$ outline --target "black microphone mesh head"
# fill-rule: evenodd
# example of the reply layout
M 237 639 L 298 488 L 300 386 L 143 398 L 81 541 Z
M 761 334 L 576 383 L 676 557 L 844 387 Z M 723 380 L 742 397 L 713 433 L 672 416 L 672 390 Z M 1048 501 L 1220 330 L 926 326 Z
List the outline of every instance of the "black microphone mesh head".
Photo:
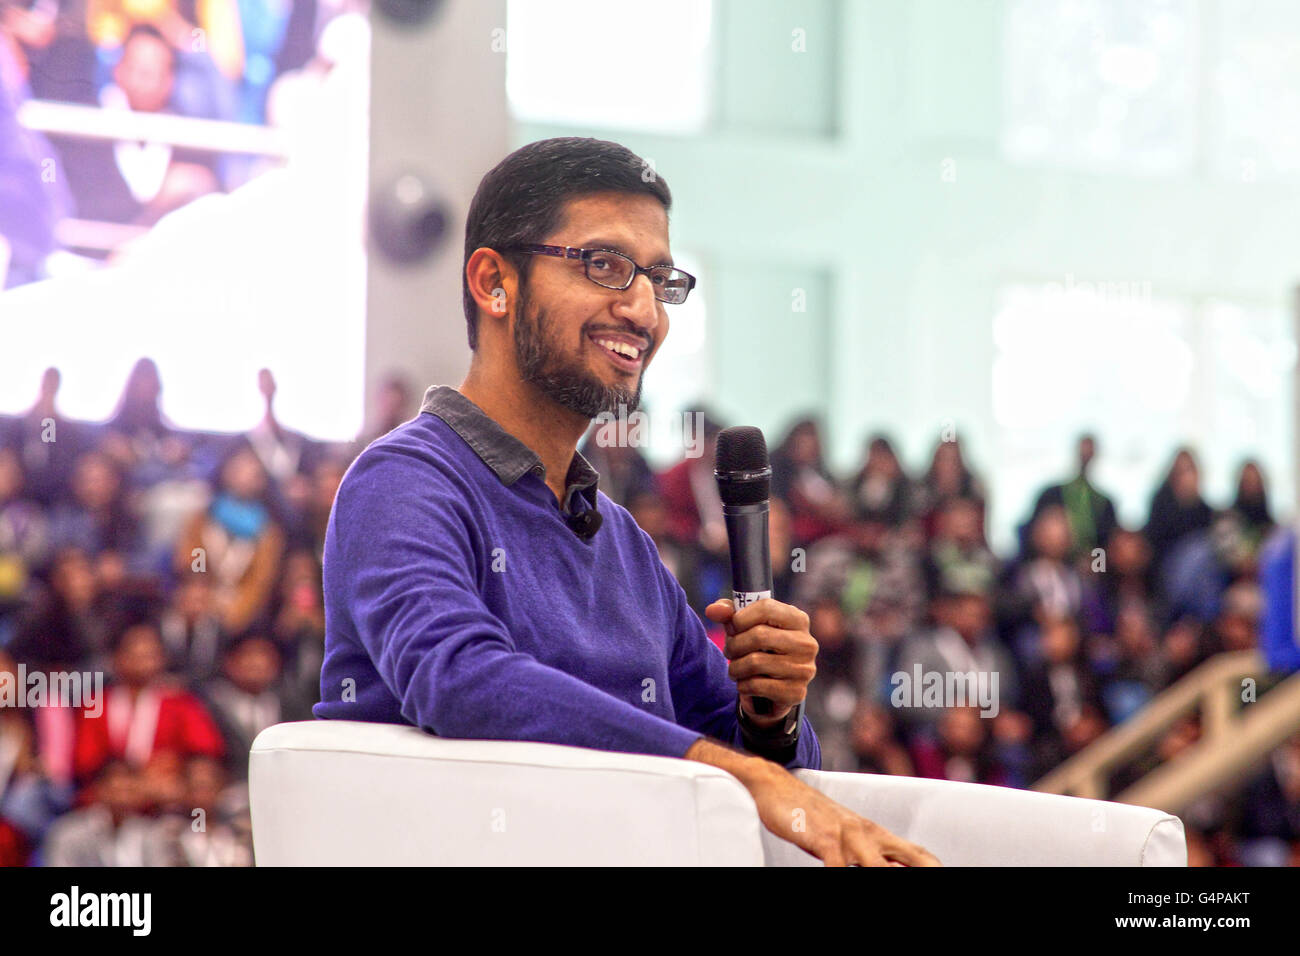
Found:
M 751 504 L 767 500 L 770 496 L 770 462 L 764 435 L 759 428 L 751 426 L 734 426 L 723 429 L 718 435 L 716 441 L 715 476 L 718 481 L 720 497 L 725 505 Z

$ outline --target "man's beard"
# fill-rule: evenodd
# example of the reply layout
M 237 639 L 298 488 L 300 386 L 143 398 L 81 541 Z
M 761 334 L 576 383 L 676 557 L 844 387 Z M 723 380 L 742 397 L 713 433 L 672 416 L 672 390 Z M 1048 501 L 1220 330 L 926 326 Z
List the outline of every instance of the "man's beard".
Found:
M 638 374 L 635 389 L 604 384 L 586 368 L 582 358 L 570 359 L 548 340 L 545 333 L 548 326 L 545 310 L 538 308 L 536 316 L 529 316 L 529 302 L 526 292 L 521 291 L 518 297 L 514 339 L 517 363 L 523 380 L 560 405 L 590 419 L 606 414 L 617 416 L 624 412 L 636 411 L 640 404 L 643 372 Z

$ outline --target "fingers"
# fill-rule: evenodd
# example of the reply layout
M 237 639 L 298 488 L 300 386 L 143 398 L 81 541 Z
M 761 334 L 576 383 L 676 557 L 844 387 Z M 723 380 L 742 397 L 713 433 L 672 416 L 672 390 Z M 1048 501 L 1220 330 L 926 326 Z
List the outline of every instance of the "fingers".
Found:
M 932 867 L 943 866 L 936 857 L 923 847 L 901 838 L 874 824 L 864 821 L 862 826 L 849 826 L 845 828 L 843 838 L 845 846 L 844 855 L 850 864 L 855 863 L 866 866 L 917 866 Z
M 816 666 L 810 662 L 805 662 L 783 655 L 755 651 L 728 663 L 728 673 L 732 680 L 737 682 L 756 677 L 766 677 L 781 680 L 793 680 L 806 684 L 812 680 L 816 673 Z
M 737 611 L 732 622 L 739 633 L 759 624 L 769 624 L 778 628 L 805 631 L 810 627 L 810 617 L 797 607 L 769 598 L 764 598 Z
M 880 840 L 876 833 L 864 826 L 849 826 L 844 829 L 842 839 L 844 846 L 844 857 L 854 865 L 875 867 L 888 865 L 888 861 L 881 851 Z
M 758 651 L 789 655 L 810 661 L 815 658 L 818 647 L 817 643 L 808 632 L 785 629 L 763 624 L 744 629 L 736 626 L 737 615 L 731 621 L 732 632 L 728 634 L 723 651 L 729 659 L 733 660 Z
M 893 837 L 890 844 L 885 851 L 886 856 L 892 860 L 897 861 L 897 865 L 931 867 L 939 867 L 943 864 L 932 854 L 924 848 L 908 841 Z

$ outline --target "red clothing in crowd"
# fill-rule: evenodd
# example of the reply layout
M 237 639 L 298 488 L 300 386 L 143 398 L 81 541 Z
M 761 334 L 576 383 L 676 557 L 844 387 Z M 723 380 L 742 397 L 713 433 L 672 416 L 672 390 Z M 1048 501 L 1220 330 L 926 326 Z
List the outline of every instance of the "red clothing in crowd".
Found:
M 27 858 L 27 842 L 21 833 L 9 823 L 0 818 L 0 867 L 17 867 L 25 865 Z
M 682 543 L 693 544 L 699 539 L 701 521 L 692 486 L 691 476 L 692 458 L 683 460 L 657 476 L 660 493 L 667 515 L 669 536 Z
M 145 688 L 133 697 L 129 689 L 118 686 L 107 690 L 102 714 L 95 718 L 81 714 L 74 750 L 74 770 L 79 781 L 88 781 L 111 759 L 123 759 L 133 767 L 142 768 L 158 753 L 170 752 L 182 758 L 193 756 L 223 757 L 226 748 L 220 730 L 200 700 L 179 687 L 153 686 Z

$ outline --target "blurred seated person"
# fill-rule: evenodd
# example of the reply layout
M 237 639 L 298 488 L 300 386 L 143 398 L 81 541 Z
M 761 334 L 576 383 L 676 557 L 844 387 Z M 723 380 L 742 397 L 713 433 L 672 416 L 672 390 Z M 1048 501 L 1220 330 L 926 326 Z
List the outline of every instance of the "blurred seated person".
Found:
M 916 493 L 905 473 L 889 440 L 881 434 L 870 439 L 863 466 L 851 484 L 850 492 L 856 521 L 870 518 L 882 520 L 891 527 L 898 527 L 910 517 Z
M 1122 607 L 1118 615 L 1113 641 L 1113 659 L 1103 663 L 1101 694 L 1109 723 L 1121 724 L 1139 710 L 1168 683 L 1169 666 L 1161 651 L 1154 622 L 1148 610 L 1139 603 L 1130 603 Z
M 682 545 L 702 547 L 711 553 L 725 555 L 727 551 L 727 540 L 721 501 L 714 472 L 716 457 L 716 439 L 721 427 L 707 412 L 698 411 L 688 412 L 690 420 L 699 422 L 698 437 L 702 438 L 701 455 L 695 456 L 687 455 L 658 476 L 658 488 L 667 511 L 668 535 Z
M 1249 460 L 1242 465 L 1238 478 L 1236 495 L 1231 510 L 1237 517 L 1245 537 L 1254 552 L 1258 552 L 1264 541 L 1277 526 L 1270 509 L 1266 484 L 1261 467 L 1257 461 Z
M 0 446 L 0 647 L 9 641 L 12 619 L 21 607 L 33 575 L 45 566 L 49 552 L 46 517 L 39 504 L 27 496 L 21 463 L 14 448 Z
M 382 436 L 415 416 L 418 412 L 418 405 L 414 402 L 410 380 L 401 372 L 391 372 L 379 383 L 375 399 L 377 410 L 375 421 L 364 429 L 354 446 L 353 454 L 358 453 L 372 441 Z
M 899 718 L 910 725 L 936 723 L 943 711 L 928 704 L 922 696 L 919 707 L 917 701 L 920 691 L 913 686 L 918 669 L 923 681 L 931 679 L 926 675 L 939 675 L 976 674 L 976 693 L 983 685 L 985 693 L 996 695 L 989 707 L 1001 713 L 1012 710 L 1020 698 L 1015 660 L 993 631 L 989 597 L 981 591 L 954 586 L 943 590 L 930 606 L 934 627 L 907 638 L 898 649 L 895 678 L 906 678 L 891 691 L 891 700 L 896 698 Z
M 917 777 L 1003 786 L 1009 785 L 1008 771 L 998 758 L 991 732 L 992 720 L 983 719 L 978 708 L 970 706 L 948 708 L 940 712 L 933 734 L 919 734 L 914 738 L 911 751 Z
M 321 454 L 309 476 L 298 476 L 304 480 L 291 482 L 290 487 L 299 489 L 285 496 L 287 504 L 292 510 L 290 517 L 292 523 L 286 534 L 291 547 L 311 551 L 318 565 L 323 559 L 325 537 L 334 500 L 349 463 L 337 453 L 332 451 Z
M 54 867 L 125 867 L 154 865 L 158 858 L 152 836 L 153 823 L 145 814 L 147 803 L 143 781 L 139 773 L 123 760 L 109 760 L 97 769 L 88 791 L 89 803 L 61 817 L 51 827 L 42 847 L 41 864 Z
M 26 794 L 33 782 L 39 783 L 42 777 L 35 751 L 35 732 L 30 708 L 0 706 L 0 866 L 19 866 L 24 864 L 31 847 L 33 833 L 22 825 Z M 0 681 L 17 683 L 16 664 L 0 646 Z
M 52 549 L 75 547 L 94 557 L 107 550 L 129 555 L 134 548 L 137 528 L 128 505 L 126 491 L 119 468 L 107 455 L 99 451 L 87 451 L 79 457 L 74 467 L 71 486 L 71 500 L 57 503 L 51 511 L 49 526 L 49 542 Z
M 855 772 L 915 776 L 915 769 L 906 747 L 897 739 L 892 712 L 881 704 L 861 702 L 853 715 L 851 730 L 851 745 L 857 761 Z
M 202 573 L 212 575 L 217 609 L 226 633 L 237 633 L 267 613 L 285 547 L 285 536 L 271 499 L 268 478 L 260 460 L 245 439 L 235 440 L 219 468 L 214 498 L 208 507 L 192 515 L 177 543 L 174 566 L 179 581 L 191 574 Z
M 169 671 L 181 677 L 189 685 L 197 685 L 213 676 L 217 671 L 223 634 L 221 618 L 216 609 L 213 581 L 211 575 L 191 573 L 181 578 L 159 620 L 159 628 L 166 650 Z
M 818 641 L 817 678 L 809 687 L 807 698 L 807 716 L 817 729 L 823 757 L 823 769 L 833 771 L 851 771 L 856 769 L 856 760 L 852 754 L 851 723 L 860 700 L 863 680 L 862 659 L 856 637 L 851 632 L 837 593 L 828 593 L 820 596 L 805 608 L 810 618 L 810 630 Z
M 796 546 L 808 546 L 822 538 L 841 531 L 851 522 L 852 512 L 848 497 L 837 485 L 823 459 L 819 425 L 812 419 L 802 419 L 792 426 L 781 443 L 770 455 L 772 472 L 771 487 L 772 496 L 781 498 L 790 509 L 792 520 L 792 539 Z
M 1072 543 L 1069 521 L 1064 506 L 1047 505 L 1032 523 L 1030 530 L 1029 549 L 1012 575 L 1013 600 L 1018 600 L 1022 624 L 1028 622 L 1029 609 L 1039 609 L 1054 617 L 1073 617 L 1079 615 L 1083 599 L 1083 580 L 1070 559 Z
M 1141 533 L 1118 525 L 1113 529 L 1106 545 L 1105 573 L 1088 574 L 1085 578 L 1083 612 L 1088 632 L 1113 635 L 1120 607 L 1127 603 L 1137 602 L 1147 608 L 1156 620 L 1164 620 L 1164 605 L 1154 586 L 1151 565 L 1151 549 Z
M 953 436 L 940 441 L 935 448 L 929 469 L 916 487 L 913 511 L 920 519 L 927 541 L 933 536 L 937 525 L 939 512 L 944 502 L 955 497 L 968 498 L 978 504 L 982 534 L 987 497 L 983 483 L 966 464 L 959 438 Z
M 277 723 L 310 718 L 310 713 L 282 682 L 282 658 L 279 648 L 263 628 L 251 628 L 230 640 L 224 649 L 220 674 L 203 687 L 203 700 L 222 732 L 228 758 L 226 768 L 235 780 L 247 779 L 249 754 L 253 741 L 261 731 Z
M 150 802 L 164 803 L 168 789 L 179 782 L 180 767 L 189 756 L 202 755 L 222 759 L 226 749 L 220 730 L 199 698 L 183 689 L 166 671 L 165 647 L 155 625 L 145 620 L 119 626 L 112 643 L 112 681 L 105 691 L 102 712 L 97 717 L 80 711 L 75 748 L 75 767 L 79 780 L 92 780 L 108 762 L 118 760 L 144 774 Z
M 945 586 L 959 585 L 991 594 L 1000 573 L 1000 564 L 984 539 L 981 508 L 977 502 L 969 498 L 951 497 L 941 505 L 934 535 L 923 563 L 928 593 L 935 596 Z
M 212 152 L 189 150 L 159 142 L 99 141 L 58 137 L 56 141 L 80 219 L 151 226 L 166 214 L 220 188 Z M 176 51 L 155 27 L 139 24 L 132 28 L 122 44 L 121 57 L 113 72 L 114 83 L 101 90 L 100 101 L 105 109 L 157 114 L 175 114 L 170 104 L 175 80 Z
M 1188 536 L 1208 529 L 1213 519 L 1213 511 L 1200 494 L 1199 468 L 1190 450 L 1181 447 L 1176 453 L 1166 477 L 1153 496 L 1148 519 L 1144 534 L 1152 548 L 1155 568 L 1162 569 L 1180 542 Z
M 691 549 L 684 547 L 668 537 L 667 530 L 668 525 L 667 510 L 660 495 L 654 489 L 643 489 L 634 493 L 625 506 L 638 526 L 653 540 L 662 562 L 678 582 L 686 589 L 689 603 L 695 608 L 696 600 L 687 587 L 687 580 L 694 569 L 695 556 Z M 701 607 L 711 602 L 706 601 Z
M 92 562 L 84 551 L 76 547 L 66 547 L 57 552 L 47 574 L 47 584 L 40 588 L 32 604 L 20 617 L 13 640 L 8 649 L 17 661 L 34 670 L 53 671 L 98 669 L 103 666 L 108 636 L 103 619 L 99 585 Z
M 1188 615 L 1208 625 L 1218 613 L 1222 594 L 1235 581 L 1255 581 L 1258 571 L 1258 545 L 1247 537 L 1241 516 L 1233 509 L 1213 514 L 1209 529 L 1184 534 L 1167 552 L 1158 578 L 1171 620 Z
M 57 395 L 61 382 L 61 374 L 57 368 L 47 367 L 42 374 L 37 398 L 30 408 L 18 416 L 4 420 L 0 443 L 14 449 L 19 456 L 26 477 L 25 488 L 34 499 L 47 508 L 70 496 L 71 477 L 75 463 L 82 453 L 93 449 L 97 440 L 94 427 L 62 416 L 57 407 Z
M 639 493 L 656 491 L 655 474 L 646 459 L 632 441 L 618 441 L 618 430 L 620 425 L 618 421 L 602 422 L 598 418 L 578 450 L 599 474 L 599 489 L 615 502 L 625 507 Z M 632 430 L 634 423 L 623 426 Z
M 1098 683 L 1083 654 L 1078 624 L 1070 618 L 1050 618 L 1041 626 L 1041 652 L 1039 660 L 1027 667 L 1023 688 L 1025 710 L 1033 725 L 1034 778 L 1043 775 L 1092 739 L 1105 728 L 1104 720 L 1100 721 L 1101 703 Z
M 229 786 L 226 772 L 220 762 L 208 757 L 196 756 L 186 762 L 184 772 L 184 797 L 180 805 L 166 812 L 156 821 L 151 835 L 158 858 L 152 865 L 175 867 L 197 866 L 244 867 L 253 865 L 252 833 L 246 798 L 241 795 L 242 788 Z
M 324 655 L 325 621 L 322 590 L 322 569 L 313 553 L 301 549 L 291 552 L 286 559 L 277 597 L 271 617 L 273 623 L 271 634 L 282 656 L 286 692 L 296 700 L 308 706 L 317 702 L 320 690 L 319 677 Z

